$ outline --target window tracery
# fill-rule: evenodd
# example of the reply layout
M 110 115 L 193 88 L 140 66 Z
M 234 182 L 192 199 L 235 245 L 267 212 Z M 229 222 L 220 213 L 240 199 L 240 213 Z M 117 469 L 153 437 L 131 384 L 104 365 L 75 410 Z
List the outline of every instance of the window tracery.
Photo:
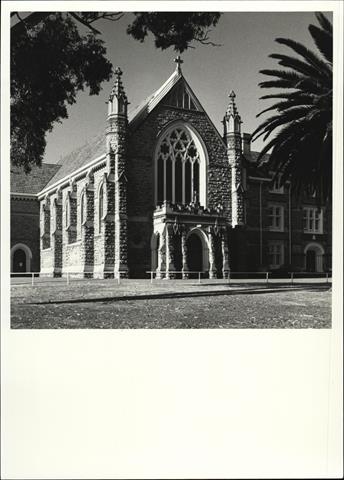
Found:
M 167 133 L 161 142 L 158 149 L 156 162 L 157 168 L 157 202 L 161 203 L 166 200 L 175 203 L 179 203 L 186 204 L 200 200 L 200 178 L 201 156 L 194 140 L 186 129 L 182 127 L 178 127 Z

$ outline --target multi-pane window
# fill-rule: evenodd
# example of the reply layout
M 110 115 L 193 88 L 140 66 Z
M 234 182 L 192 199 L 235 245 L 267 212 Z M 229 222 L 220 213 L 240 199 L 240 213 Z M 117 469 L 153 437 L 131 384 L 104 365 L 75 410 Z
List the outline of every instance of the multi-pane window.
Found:
M 268 248 L 269 264 L 271 268 L 277 268 L 284 264 L 284 247 L 282 243 L 270 243 Z
M 315 207 L 305 207 L 303 210 L 303 226 L 304 232 L 309 233 L 316 233 L 321 234 L 323 231 L 323 219 L 322 210 Z
M 194 141 L 187 130 L 180 127 L 171 131 L 164 137 L 159 146 L 157 156 L 157 174 L 156 178 L 157 182 L 157 202 L 161 204 L 164 200 L 174 203 L 188 204 L 194 201 L 201 201 L 200 194 L 200 174 L 201 160 L 199 152 Z
M 283 206 L 279 205 L 270 205 L 269 208 L 269 212 L 268 216 L 269 220 L 269 229 L 273 231 L 284 231 L 284 210 Z

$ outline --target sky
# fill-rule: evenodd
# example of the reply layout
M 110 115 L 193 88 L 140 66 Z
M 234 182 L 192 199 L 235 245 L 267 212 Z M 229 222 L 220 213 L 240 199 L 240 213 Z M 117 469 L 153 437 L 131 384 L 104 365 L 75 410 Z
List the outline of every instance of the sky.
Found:
M 221 47 L 207 46 L 194 42 L 193 47 L 182 54 L 183 63 L 182 68 L 184 76 L 222 136 L 222 119 L 228 104 L 228 95 L 231 90 L 235 91 L 238 110 L 243 122 L 242 131 L 252 133 L 260 121 L 255 116 L 268 105 L 267 101 L 258 99 L 267 92 L 257 85 L 267 77 L 259 73 L 259 70 L 277 67 L 277 62 L 267 57 L 272 53 L 293 53 L 290 49 L 275 42 L 275 38 L 282 37 L 294 39 L 314 50 L 314 45 L 308 30 L 309 23 L 318 24 L 313 12 L 227 12 L 222 14 L 218 24 L 211 32 L 210 39 Z M 174 59 L 177 54 L 172 48 L 162 51 L 155 47 L 151 35 L 142 44 L 126 34 L 126 29 L 133 16 L 129 11 L 118 23 L 102 21 L 97 24 L 107 49 L 107 57 L 115 67 L 120 66 L 123 71 L 122 80 L 130 103 L 129 108 L 133 108 L 162 85 L 175 69 Z M 65 155 L 84 144 L 91 141 L 92 137 L 105 129 L 107 109 L 106 104 L 113 81 L 102 83 L 102 89 L 98 96 L 89 96 L 87 90 L 78 94 L 76 103 L 68 108 L 69 118 L 55 125 L 52 131 L 46 135 L 47 144 L 44 162 L 56 163 Z M 264 146 L 260 139 L 252 144 L 252 149 L 258 151 Z

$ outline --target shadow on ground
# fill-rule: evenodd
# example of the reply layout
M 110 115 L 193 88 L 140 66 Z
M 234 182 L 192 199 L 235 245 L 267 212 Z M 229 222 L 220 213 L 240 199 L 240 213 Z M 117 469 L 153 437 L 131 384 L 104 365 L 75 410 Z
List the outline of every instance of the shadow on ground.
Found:
M 272 294 L 291 291 L 313 291 L 327 291 L 331 289 L 331 285 L 322 285 L 306 284 L 295 286 L 285 286 L 285 284 L 275 284 L 273 288 L 266 286 L 256 289 L 252 288 L 252 284 L 248 284 L 245 289 L 227 290 L 229 291 L 221 290 L 189 292 L 157 293 L 134 295 L 128 295 L 94 298 L 67 299 L 65 300 L 54 300 L 39 302 L 26 302 L 26 305 L 41 305 L 64 304 L 91 303 L 108 303 L 124 301 L 159 299 L 175 299 L 204 297 L 215 296 L 255 295 L 262 294 Z

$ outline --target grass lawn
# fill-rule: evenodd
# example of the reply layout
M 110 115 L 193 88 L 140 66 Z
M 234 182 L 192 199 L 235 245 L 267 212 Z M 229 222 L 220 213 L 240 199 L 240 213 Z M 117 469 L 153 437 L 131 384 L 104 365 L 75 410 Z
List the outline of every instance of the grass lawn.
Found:
M 222 281 L 205 281 L 200 285 L 193 281 L 161 281 L 151 284 L 145 280 L 125 280 L 119 285 L 113 280 L 88 280 L 72 281 L 70 285 L 61 280 L 42 282 L 32 287 L 29 283 L 11 287 L 11 328 L 41 329 L 54 328 L 58 329 L 79 328 L 231 328 L 331 328 L 331 296 L 330 285 L 322 284 L 305 284 L 295 285 L 240 283 L 229 285 Z

